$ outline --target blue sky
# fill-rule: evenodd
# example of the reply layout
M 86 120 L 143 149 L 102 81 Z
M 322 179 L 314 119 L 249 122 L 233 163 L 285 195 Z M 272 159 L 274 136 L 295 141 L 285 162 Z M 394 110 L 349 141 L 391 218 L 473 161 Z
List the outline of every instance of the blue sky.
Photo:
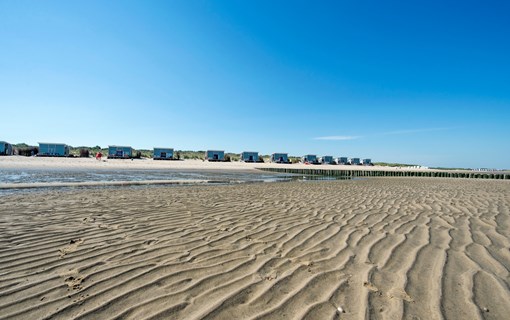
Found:
M 505 1 L 320 1 L 40 1 L 0 0 L 0 140 L 34 144 L 40 141 L 64 142 L 74 146 L 119 144 L 142 148 L 165 146 L 189 150 L 223 149 L 229 152 L 252 150 L 263 153 L 286 152 L 295 155 L 314 153 L 321 155 L 369 157 L 376 161 L 413 163 L 431 166 L 510 168 L 509 136 L 510 102 L 510 3 Z

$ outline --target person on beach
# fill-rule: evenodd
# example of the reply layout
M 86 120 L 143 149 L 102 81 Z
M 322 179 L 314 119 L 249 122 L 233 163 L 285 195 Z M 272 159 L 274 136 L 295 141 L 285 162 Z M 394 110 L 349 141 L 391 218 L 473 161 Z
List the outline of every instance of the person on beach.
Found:
M 96 154 L 96 160 L 101 161 L 102 155 L 102 154 L 99 150 Z

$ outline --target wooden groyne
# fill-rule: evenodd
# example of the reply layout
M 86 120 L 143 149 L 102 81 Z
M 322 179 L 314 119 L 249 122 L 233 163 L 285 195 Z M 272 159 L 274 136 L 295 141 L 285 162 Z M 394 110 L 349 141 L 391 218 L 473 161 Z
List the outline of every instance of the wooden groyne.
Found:
M 375 169 L 371 170 L 339 169 L 311 169 L 283 168 L 257 168 L 257 169 L 270 172 L 294 174 L 304 175 L 325 176 L 345 178 L 366 177 L 428 177 L 451 178 L 478 179 L 493 179 L 510 180 L 510 172 L 480 172 L 476 171 L 470 172 L 465 171 L 461 172 L 449 171 L 423 171 L 401 170 L 379 170 Z

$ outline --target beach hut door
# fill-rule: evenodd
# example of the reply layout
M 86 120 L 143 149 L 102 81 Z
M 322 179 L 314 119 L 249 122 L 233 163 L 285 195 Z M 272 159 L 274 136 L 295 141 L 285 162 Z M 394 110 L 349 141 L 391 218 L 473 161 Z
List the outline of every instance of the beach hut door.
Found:
M 160 155 L 160 157 L 165 158 L 166 158 L 166 152 L 161 152 Z
M 119 157 L 123 157 L 123 151 L 121 150 L 117 150 L 116 152 L 116 156 Z

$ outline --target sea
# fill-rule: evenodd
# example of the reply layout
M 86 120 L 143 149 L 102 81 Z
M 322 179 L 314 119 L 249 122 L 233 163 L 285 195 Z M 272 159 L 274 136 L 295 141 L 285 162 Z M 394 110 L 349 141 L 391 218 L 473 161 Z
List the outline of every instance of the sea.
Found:
M 50 188 L 69 188 L 69 184 L 74 187 L 93 188 L 110 187 L 107 182 L 127 182 L 125 187 L 130 187 L 129 182 L 147 182 L 150 187 L 150 181 L 206 181 L 211 184 L 258 183 L 281 182 L 297 180 L 308 181 L 331 179 L 327 177 L 308 176 L 267 172 L 262 171 L 208 170 L 154 169 L 121 169 L 117 170 L 107 169 L 83 169 L 79 168 L 65 169 L 32 169 L 0 169 L 0 195 L 12 194 L 37 191 Z M 60 183 L 68 186 L 51 186 Z M 91 186 L 94 181 L 98 183 Z M 89 183 L 85 187 L 84 183 Z M 31 185 L 35 186 L 27 188 Z

